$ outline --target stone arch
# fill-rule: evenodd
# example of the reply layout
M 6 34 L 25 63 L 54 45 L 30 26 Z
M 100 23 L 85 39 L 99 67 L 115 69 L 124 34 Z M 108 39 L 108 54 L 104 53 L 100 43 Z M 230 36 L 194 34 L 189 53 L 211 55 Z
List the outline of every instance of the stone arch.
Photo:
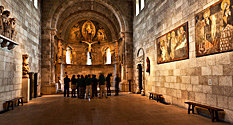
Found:
M 50 25 L 52 29 L 56 29 L 57 28 L 56 25 L 59 18 L 60 14 L 64 11 L 70 6 L 71 6 L 77 2 L 84 1 L 82 0 L 65 0 L 65 1 L 61 3 L 61 4 L 56 7 L 55 7 L 52 9 L 54 13 L 53 12 L 50 16 L 49 14 L 49 20 L 51 23 Z M 126 25 L 126 22 L 123 16 L 121 15 L 123 15 L 119 9 L 114 5 L 110 2 L 105 0 L 95 0 L 95 2 L 97 2 L 105 6 L 113 12 L 118 21 L 118 22 L 120 25 L 121 32 L 123 32 L 127 29 L 125 23 Z

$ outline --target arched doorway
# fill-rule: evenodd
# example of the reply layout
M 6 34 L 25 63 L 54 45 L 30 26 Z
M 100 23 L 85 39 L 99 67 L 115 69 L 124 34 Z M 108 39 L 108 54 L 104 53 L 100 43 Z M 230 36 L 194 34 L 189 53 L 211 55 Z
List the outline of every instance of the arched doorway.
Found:
M 144 50 L 145 49 L 141 48 L 138 50 L 137 57 L 137 91 L 135 91 L 139 94 L 145 95 L 145 71 L 144 73 L 145 67 L 145 55 Z

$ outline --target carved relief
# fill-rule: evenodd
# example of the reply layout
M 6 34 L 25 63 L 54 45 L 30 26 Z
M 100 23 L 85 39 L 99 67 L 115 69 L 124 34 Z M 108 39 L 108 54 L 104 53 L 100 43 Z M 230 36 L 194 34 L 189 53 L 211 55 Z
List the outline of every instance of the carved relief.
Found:
M 27 55 L 23 55 L 23 70 L 22 68 L 23 72 L 23 76 L 21 77 L 26 78 L 30 77 L 29 76 L 28 74 L 30 70 L 28 61 L 27 60 L 29 56 Z
M 3 19 L 3 15 L 2 14 L 4 10 L 4 7 L 2 6 L 0 6 L 0 35 L 3 35 L 4 31 Z
M 9 18 L 11 13 L 9 12 L 11 11 L 5 10 L 4 12 L 4 6 L 0 6 L 0 35 L 2 35 L 12 40 L 15 40 L 16 34 L 17 34 L 15 30 L 16 26 L 16 19 L 14 18 Z
M 4 32 L 4 36 L 10 38 L 10 30 L 11 30 L 9 18 L 10 14 L 10 11 L 6 10 L 5 10 L 2 15 L 3 17 L 3 22 Z
M 15 31 L 16 25 L 16 19 L 14 18 L 10 18 L 10 29 L 11 27 L 10 34 L 10 39 L 15 40 L 17 32 Z

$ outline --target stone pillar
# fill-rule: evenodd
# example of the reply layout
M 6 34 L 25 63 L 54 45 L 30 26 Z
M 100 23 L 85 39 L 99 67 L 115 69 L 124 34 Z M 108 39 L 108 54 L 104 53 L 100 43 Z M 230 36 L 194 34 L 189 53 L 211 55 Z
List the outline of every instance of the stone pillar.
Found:
M 41 78 L 42 86 L 42 91 L 41 89 L 42 94 L 52 94 L 56 93 L 55 80 L 55 74 L 54 69 L 55 71 L 54 64 L 54 40 L 55 30 L 53 29 L 47 28 L 42 30 L 42 45 L 41 52 L 42 56 L 41 65 L 41 70 L 42 70 L 41 74 L 42 80 Z
M 127 81 L 131 80 L 132 82 L 133 78 L 133 33 L 131 32 L 124 32 L 124 36 L 125 48 L 125 55 L 124 66 L 126 74 L 125 85 L 126 91 L 129 91 L 129 82 Z M 132 85 L 131 86 L 132 88 Z

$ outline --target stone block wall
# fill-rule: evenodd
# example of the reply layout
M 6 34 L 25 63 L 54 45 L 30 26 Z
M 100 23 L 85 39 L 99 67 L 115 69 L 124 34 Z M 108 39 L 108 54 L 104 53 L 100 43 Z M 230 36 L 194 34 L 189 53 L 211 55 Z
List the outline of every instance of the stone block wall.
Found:
M 151 74 L 146 73 L 145 87 L 146 93 L 149 91 L 153 91 L 164 94 L 166 102 L 183 107 L 187 106 L 183 103 L 188 100 L 194 101 L 222 108 L 225 110 L 225 120 L 228 121 L 233 122 L 233 87 L 232 83 L 233 79 L 233 52 L 229 52 L 218 54 L 201 57 L 196 57 L 195 50 L 195 14 L 217 2 L 219 0 L 146 0 L 146 5 L 139 15 L 134 17 L 134 54 L 134 79 L 137 84 L 137 67 L 138 61 L 137 54 L 139 49 L 143 47 L 145 54 L 145 58 L 149 57 L 151 61 Z M 157 38 L 188 21 L 189 28 L 189 59 L 173 62 L 162 64 L 157 64 L 157 48 L 155 43 Z
M 41 16 L 40 9 L 36 9 L 33 4 L 33 1 L 29 0 L 0 0 L 0 5 L 4 5 L 5 9 L 11 12 L 11 17 L 15 17 L 17 21 L 16 32 L 17 30 L 17 37 L 15 42 L 19 44 L 19 46 L 17 46 L 12 50 L 7 50 L 7 48 L 0 48 L 0 111 L 4 110 L 3 109 L 3 104 L 6 100 L 11 99 L 18 96 L 21 96 L 22 82 L 22 55 L 27 54 L 29 55 L 29 60 L 28 58 L 30 68 L 30 72 L 34 72 L 39 73 L 38 84 L 40 85 L 40 72 L 41 67 L 40 66 L 41 54 L 40 47 L 41 49 L 40 42 L 41 26 L 40 24 Z M 39 85 L 38 89 L 41 87 Z

